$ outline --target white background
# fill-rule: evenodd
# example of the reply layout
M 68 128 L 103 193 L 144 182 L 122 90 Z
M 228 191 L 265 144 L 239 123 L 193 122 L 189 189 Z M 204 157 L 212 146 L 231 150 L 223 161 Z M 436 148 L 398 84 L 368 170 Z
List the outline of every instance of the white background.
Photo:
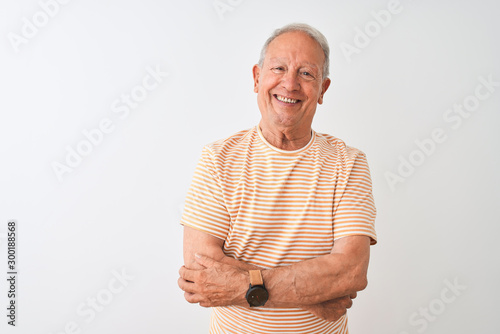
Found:
M 185 302 L 177 284 L 177 272 L 182 263 L 182 229 L 179 223 L 183 200 L 203 145 L 257 124 L 259 117 L 250 69 L 258 59 L 261 46 L 274 29 L 290 22 L 306 22 L 324 32 L 331 46 L 331 86 L 317 112 L 313 129 L 331 134 L 366 152 L 370 165 L 378 214 L 376 224 L 379 241 L 372 249 L 368 289 L 360 293 L 349 313 L 351 333 L 401 334 L 426 333 L 499 333 L 499 207 L 500 89 L 498 85 L 465 119 L 446 121 L 447 110 L 472 99 L 480 77 L 500 82 L 499 3 L 495 1 L 458 1 L 400 0 L 399 10 L 379 32 L 372 11 L 388 10 L 388 1 L 309 1 L 219 0 L 231 8 L 218 13 L 212 0 L 183 1 L 133 0 L 109 1 L 75 0 L 63 5 L 44 23 L 41 4 L 35 0 L 0 1 L 0 169 L 0 267 L 6 276 L 6 227 L 10 218 L 19 222 L 17 327 L 7 326 L 7 281 L 0 280 L 1 333 L 55 334 L 66 333 L 207 333 L 209 310 Z M 58 179 L 53 164 L 66 164 L 68 148 L 75 149 L 87 139 L 81 131 L 96 129 L 104 118 L 114 126 L 77 165 Z M 123 95 L 139 89 L 150 68 L 170 73 L 125 117 L 111 108 Z M 369 44 L 347 58 L 341 45 L 356 47 L 355 38 L 364 27 L 372 28 Z M 386 173 L 397 174 L 402 160 L 411 159 L 418 164 L 390 188 Z M 446 141 L 428 146 L 428 154 L 420 153 L 416 141 L 428 141 L 435 128 L 441 128 Z M 36 32 L 15 47 L 12 36 L 22 37 L 23 26 L 35 16 L 40 22 Z M 124 270 L 130 278 L 121 286 L 112 274 Z M 89 301 L 93 298 L 102 303 L 91 320 Z M 459 291 L 447 290 L 447 282 L 460 285 Z

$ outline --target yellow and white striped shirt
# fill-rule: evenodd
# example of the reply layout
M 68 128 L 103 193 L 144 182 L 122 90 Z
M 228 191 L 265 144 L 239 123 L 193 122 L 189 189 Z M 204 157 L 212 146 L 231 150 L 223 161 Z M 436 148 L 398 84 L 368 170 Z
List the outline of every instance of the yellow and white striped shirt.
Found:
M 251 129 L 239 132 L 226 139 L 205 146 L 186 198 L 181 224 L 206 232 L 225 241 L 223 250 L 226 255 L 241 261 L 265 268 L 284 266 L 330 253 L 335 239 L 353 235 L 368 235 L 371 239 L 371 245 L 376 243 L 374 224 L 376 212 L 373 199 L 369 169 L 364 152 L 347 146 L 344 142 L 332 136 L 313 132 L 310 142 L 304 147 L 295 151 L 284 151 L 273 146 L 265 140 L 258 126 Z M 319 333 L 347 334 L 347 317 L 343 316 L 337 322 L 327 322 L 300 308 L 248 308 L 230 306 L 213 308 L 210 333 L 248 333 L 257 334 L 280 333 Z

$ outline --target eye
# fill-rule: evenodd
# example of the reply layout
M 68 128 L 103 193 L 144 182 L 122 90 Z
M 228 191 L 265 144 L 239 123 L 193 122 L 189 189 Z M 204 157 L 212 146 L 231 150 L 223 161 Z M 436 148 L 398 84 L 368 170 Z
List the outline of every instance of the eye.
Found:
M 277 67 L 273 67 L 271 70 L 276 73 L 283 73 L 281 72 L 285 71 L 284 67 L 280 66 L 275 66 Z
M 301 73 L 300 71 L 301 77 L 302 75 L 305 79 L 309 80 L 313 80 L 315 79 L 314 75 L 310 72 L 306 71 L 302 71 Z

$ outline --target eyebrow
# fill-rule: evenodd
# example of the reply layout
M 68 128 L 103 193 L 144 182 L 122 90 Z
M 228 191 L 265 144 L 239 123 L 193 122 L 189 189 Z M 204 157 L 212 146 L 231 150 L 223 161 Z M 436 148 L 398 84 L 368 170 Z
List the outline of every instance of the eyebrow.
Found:
M 269 58 L 270 61 L 287 61 L 288 59 L 289 58 L 279 57 Z M 304 64 L 311 67 L 316 69 L 319 70 L 319 68 L 318 66 L 314 64 L 309 62 L 305 62 Z

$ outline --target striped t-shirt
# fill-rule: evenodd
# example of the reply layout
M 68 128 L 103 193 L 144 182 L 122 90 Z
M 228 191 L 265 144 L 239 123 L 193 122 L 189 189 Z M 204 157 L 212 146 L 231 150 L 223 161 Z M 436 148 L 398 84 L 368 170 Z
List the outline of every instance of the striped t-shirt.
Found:
M 203 147 L 204 148 L 187 195 L 181 223 L 224 240 L 223 250 L 226 255 L 247 263 L 266 268 L 290 265 L 297 262 L 330 253 L 335 239 L 353 235 L 365 235 L 371 237 L 371 245 L 376 243 L 374 221 L 376 212 L 373 199 L 369 169 L 364 152 L 347 146 L 344 142 L 332 136 L 313 132 L 310 142 L 303 148 L 293 151 L 284 151 L 273 146 L 265 140 L 258 126 Z M 337 322 L 327 322 L 300 308 L 246 308 L 237 306 L 213 307 L 210 329 L 210 333 L 248 333 L 257 334 L 280 333 L 333 333 L 338 334 L 347 333 L 347 317 L 343 316 Z

